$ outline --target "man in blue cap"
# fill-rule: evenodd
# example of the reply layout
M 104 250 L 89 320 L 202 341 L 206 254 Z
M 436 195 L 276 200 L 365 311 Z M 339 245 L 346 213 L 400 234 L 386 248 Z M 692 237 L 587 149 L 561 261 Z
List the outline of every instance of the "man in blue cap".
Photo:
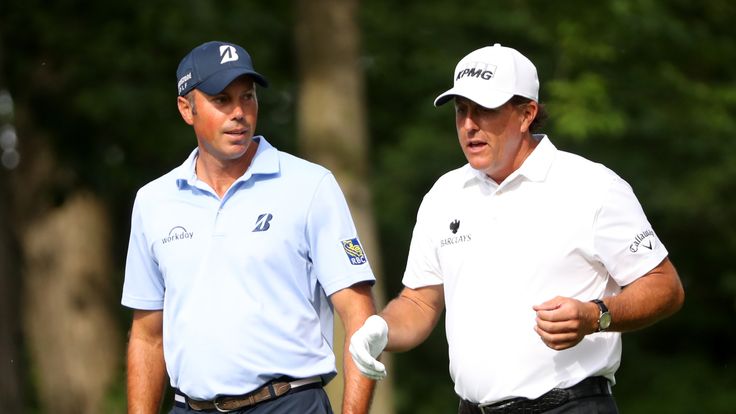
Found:
M 256 71 L 248 52 L 236 44 L 210 41 L 195 48 L 181 61 L 177 70 L 178 109 L 185 122 L 193 127 L 198 145 L 183 164 L 138 190 L 134 205 L 121 304 L 134 310 L 127 360 L 129 413 L 155 413 L 159 411 L 167 375 L 176 397 L 172 413 L 212 412 L 265 413 L 332 413 L 323 385 L 336 375 L 332 338 L 334 306 L 343 321 L 348 338 L 375 310 L 370 288 L 375 280 L 359 240 L 346 201 L 332 173 L 322 167 L 277 150 L 262 136 L 255 135 L 258 107 L 256 86 L 268 87 L 267 79 Z M 374 382 L 361 377 L 346 351 L 343 413 L 367 413 Z

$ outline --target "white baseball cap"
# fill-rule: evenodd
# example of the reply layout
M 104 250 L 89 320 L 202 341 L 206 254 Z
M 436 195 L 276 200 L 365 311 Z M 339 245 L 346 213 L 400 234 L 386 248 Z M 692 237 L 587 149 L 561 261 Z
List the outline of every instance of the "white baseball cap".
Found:
M 496 108 L 504 104 L 516 94 L 538 102 L 539 81 L 536 69 L 531 61 L 516 50 L 496 43 L 492 46 L 487 46 L 473 51 L 460 60 L 454 71 L 454 86 L 450 89 L 437 97 L 434 102 L 434 106 L 440 106 L 456 96 L 465 97 L 486 108 Z

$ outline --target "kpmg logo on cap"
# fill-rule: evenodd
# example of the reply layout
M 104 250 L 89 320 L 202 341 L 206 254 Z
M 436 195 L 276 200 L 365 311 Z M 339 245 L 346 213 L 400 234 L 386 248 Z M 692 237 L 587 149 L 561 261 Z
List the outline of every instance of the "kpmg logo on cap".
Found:
M 463 69 L 458 72 L 455 80 L 457 81 L 464 77 L 472 77 L 479 78 L 484 80 L 488 80 L 494 77 L 497 67 L 496 65 L 491 64 L 483 62 L 469 62 L 469 64 Z
M 239 58 L 237 51 L 234 46 L 228 45 L 221 45 L 219 48 L 221 58 L 220 65 L 228 62 L 237 61 Z

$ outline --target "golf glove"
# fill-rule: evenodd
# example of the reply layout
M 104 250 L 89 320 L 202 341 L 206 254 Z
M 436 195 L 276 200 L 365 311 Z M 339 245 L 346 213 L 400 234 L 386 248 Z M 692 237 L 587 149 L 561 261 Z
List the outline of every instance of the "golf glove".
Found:
M 385 348 L 388 340 L 388 326 L 385 320 L 376 314 L 368 317 L 362 327 L 357 330 L 352 336 L 350 340 L 349 351 L 355 364 L 363 375 L 374 380 L 380 380 L 386 377 L 386 369 L 384 364 L 377 360 L 377 358 Z

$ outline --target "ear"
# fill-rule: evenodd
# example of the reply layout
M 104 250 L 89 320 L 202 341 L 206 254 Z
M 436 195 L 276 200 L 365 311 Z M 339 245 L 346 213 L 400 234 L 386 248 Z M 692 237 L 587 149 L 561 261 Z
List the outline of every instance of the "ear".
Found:
M 178 96 L 177 101 L 177 105 L 181 116 L 186 123 L 193 126 L 193 115 L 192 106 L 187 98 L 182 96 Z
M 533 121 L 536 117 L 539 109 L 538 103 L 534 101 L 529 101 L 520 108 L 520 114 L 522 118 L 522 122 L 520 128 L 520 132 L 524 133 L 529 132 L 529 129 Z

